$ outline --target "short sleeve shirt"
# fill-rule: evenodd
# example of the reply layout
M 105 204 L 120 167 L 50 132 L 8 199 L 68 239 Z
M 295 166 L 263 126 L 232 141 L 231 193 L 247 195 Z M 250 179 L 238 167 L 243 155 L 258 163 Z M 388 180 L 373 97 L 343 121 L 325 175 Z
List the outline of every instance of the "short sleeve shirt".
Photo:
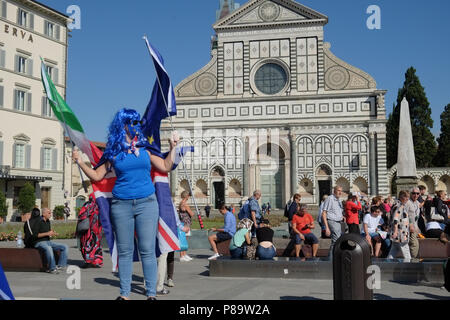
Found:
M 305 213 L 303 217 L 300 216 L 296 214 L 297 215 L 294 215 L 292 222 L 293 225 L 296 224 L 296 229 L 302 233 L 303 234 L 307 234 L 311 233 L 311 230 L 309 228 L 305 229 L 304 229 L 307 224 L 312 224 L 314 220 L 313 220 L 312 216 L 308 213 Z
M 232 241 L 230 243 L 229 250 L 233 250 L 237 248 L 242 246 L 245 241 L 245 236 L 249 231 L 248 229 L 244 228 L 242 228 L 237 231 L 233 237 Z
M 224 221 L 225 223 L 224 228 L 224 232 L 225 232 L 231 235 L 229 236 L 234 236 L 234 235 L 236 232 L 236 219 L 233 214 L 229 211 L 226 212 Z
M 323 210 L 327 212 L 327 219 L 332 221 L 341 222 L 343 219 L 343 206 L 341 201 L 333 194 L 326 199 L 324 203 Z
M 256 219 L 260 219 L 261 217 L 261 209 L 257 200 L 252 197 L 249 200 L 249 205 L 248 203 L 250 210 L 250 217 L 252 211 L 255 211 L 255 215 Z

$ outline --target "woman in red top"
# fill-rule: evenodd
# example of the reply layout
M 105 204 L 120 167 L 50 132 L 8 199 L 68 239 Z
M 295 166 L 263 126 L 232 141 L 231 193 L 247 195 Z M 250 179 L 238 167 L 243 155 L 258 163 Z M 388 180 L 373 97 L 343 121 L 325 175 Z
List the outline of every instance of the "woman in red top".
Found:
M 347 224 L 349 229 L 349 233 L 351 233 L 360 234 L 359 219 L 359 213 L 358 211 L 362 209 L 361 203 L 360 203 L 358 194 L 354 191 L 346 203 L 345 208 L 345 215 Z

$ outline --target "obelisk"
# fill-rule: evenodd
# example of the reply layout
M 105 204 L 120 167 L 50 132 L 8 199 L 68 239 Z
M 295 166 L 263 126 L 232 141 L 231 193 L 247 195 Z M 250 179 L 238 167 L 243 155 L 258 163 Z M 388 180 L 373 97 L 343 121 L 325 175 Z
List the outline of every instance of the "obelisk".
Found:
M 398 153 L 397 170 L 397 177 L 396 181 L 397 187 L 397 193 L 402 190 L 410 191 L 414 187 L 416 187 L 418 181 L 417 176 L 415 156 L 413 140 L 409 108 L 409 104 L 405 96 L 401 103 L 399 131 Z

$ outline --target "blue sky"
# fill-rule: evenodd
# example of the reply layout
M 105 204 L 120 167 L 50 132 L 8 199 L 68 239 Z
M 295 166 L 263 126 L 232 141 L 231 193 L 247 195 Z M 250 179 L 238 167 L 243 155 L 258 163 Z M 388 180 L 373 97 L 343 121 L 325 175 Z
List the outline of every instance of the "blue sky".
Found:
M 219 0 L 131 0 L 127 1 L 85 0 L 40 0 L 45 4 L 65 14 L 67 7 L 74 4 L 81 8 L 81 29 L 73 31 L 69 43 L 69 56 L 67 101 L 79 118 L 89 138 L 98 141 L 105 141 L 107 127 L 116 111 L 123 107 L 131 107 L 143 113 L 148 102 L 155 78 L 153 67 L 142 37 L 146 33 L 153 45 L 158 48 L 165 60 L 166 67 L 175 85 L 207 64 L 210 59 L 210 37 L 215 33 L 212 28 L 219 5 Z M 450 23 L 447 18 L 450 11 L 450 0 L 413 1 L 403 0 L 303 0 L 297 1 L 328 16 L 330 21 L 325 27 L 325 41 L 330 42 L 332 52 L 338 57 L 372 75 L 377 82 L 377 88 L 388 90 L 386 100 L 387 112 L 391 112 L 399 88 L 403 86 L 405 71 L 411 66 L 415 67 L 431 105 L 434 124 L 433 133 L 438 137 L 440 130 L 440 114 L 450 101 Z M 381 8 L 381 30 L 369 30 L 366 26 L 366 9 L 374 4 Z M 244 4 L 245 0 L 235 1 Z

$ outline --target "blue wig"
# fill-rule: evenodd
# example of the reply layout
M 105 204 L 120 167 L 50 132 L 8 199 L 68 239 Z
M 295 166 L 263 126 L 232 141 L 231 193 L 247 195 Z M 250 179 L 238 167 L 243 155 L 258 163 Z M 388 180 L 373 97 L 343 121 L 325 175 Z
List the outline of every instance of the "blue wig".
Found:
M 118 156 L 121 158 L 125 156 L 128 152 L 128 145 L 126 141 L 126 135 L 125 126 L 130 125 L 134 121 L 140 121 L 140 114 L 136 111 L 132 109 L 128 109 L 124 108 L 119 111 L 115 116 L 112 122 L 109 127 L 108 139 L 104 156 L 105 159 L 113 163 L 115 158 Z M 140 126 L 136 126 L 137 135 L 138 143 L 147 140 L 141 131 Z

